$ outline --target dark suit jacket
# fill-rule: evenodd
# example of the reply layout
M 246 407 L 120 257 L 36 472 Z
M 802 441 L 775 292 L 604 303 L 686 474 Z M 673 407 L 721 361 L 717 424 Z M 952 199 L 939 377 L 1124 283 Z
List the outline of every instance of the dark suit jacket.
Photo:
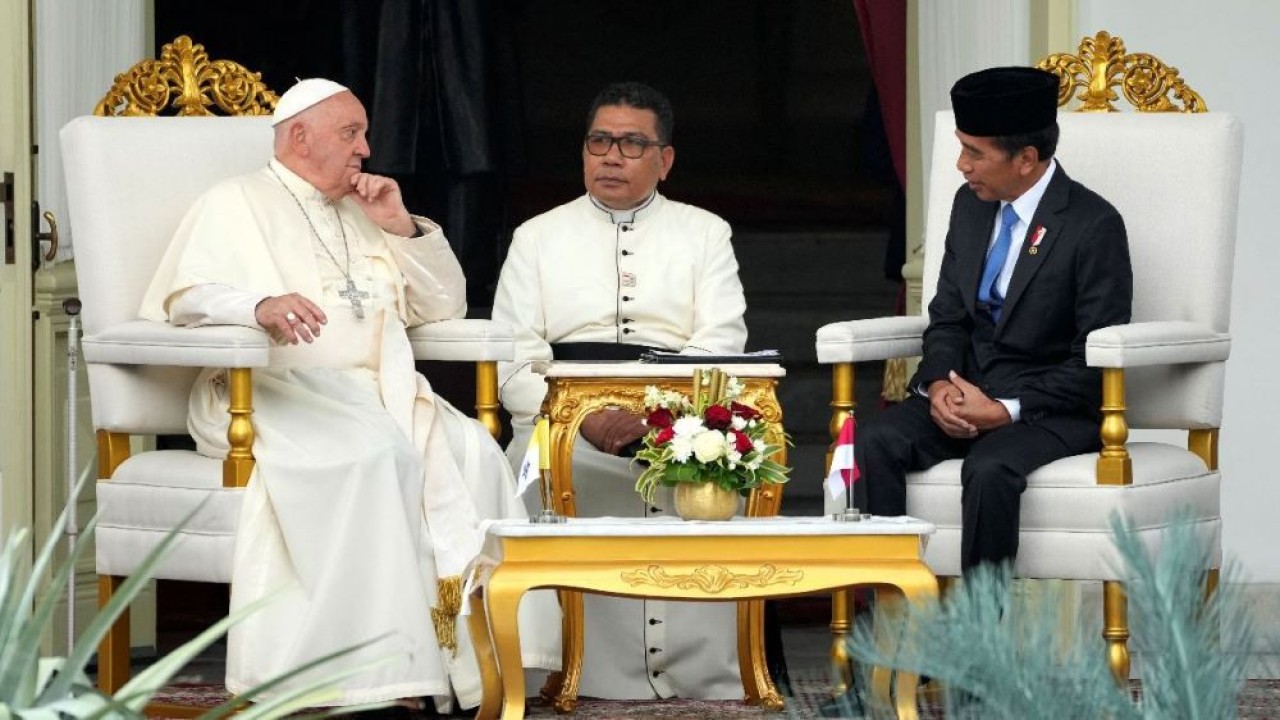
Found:
M 993 327 L 985 311 L 977 308 L 977 292 L 999 204 L 982 201 L 965 185 L 955 195 L 937 292 L 929 307 L 930 323 L 924 335 L 923 357 L 911 387 L 924 387 L 954 370 L 995 398 L 1019 399 L 1024 421 L 1064 415 L 1097 419 L 1101 397 L 1099 370 L 1085 366 L 1085 337 L 1095 329 L 1129 322 L 1132 302 L 1132 273 L 1124 222 L 1112 204 L 1068 177 L 1059 163 L 1031 222 L 1016 262 L 999 323 Z M 1029 251 L 1038 227 L 1046 229 L 1033 255 Z

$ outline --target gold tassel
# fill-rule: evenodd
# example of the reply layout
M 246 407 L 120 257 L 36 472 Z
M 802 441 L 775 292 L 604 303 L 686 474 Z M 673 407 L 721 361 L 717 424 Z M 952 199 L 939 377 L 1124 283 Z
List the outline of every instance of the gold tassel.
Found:
M 883 379 L 883 387 L 881 395 L 886 400 L 892 402 L 900 402 L 906 398 L 908 394 L 907 387 L 906 360 L 902 358 L 893 358 L 886 361 Z
M 463 579 L 461 575 L 439 578 L 437 582 L 437 605 L 430 611 L 437 639 L 441 647 L 450 650 L 456 657 L 457 649 L 456 620 L 461 608 Z

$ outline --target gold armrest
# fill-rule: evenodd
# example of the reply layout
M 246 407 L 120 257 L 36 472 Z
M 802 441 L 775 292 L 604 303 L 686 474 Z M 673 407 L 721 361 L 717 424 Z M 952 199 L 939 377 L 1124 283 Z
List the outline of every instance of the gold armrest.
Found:
M 1132 485 L 1132 462 L 1127 450 L 1128 428 L 1125 416 L 1124 372 L 1122 368 L 1102 368 L 1101 436 L 1102 446 L 1097 463 L 1097 483 L 1101 485 Z
M 230 449 L 223 463 L 223 487 L 246 487 L 254 466 L 252 449 L 255 433 L 251 420 L 252 410 L 252 397 L 251 370 L 247 368 L 231 368 L 229 372 L 229 384 L 230 394 L 229 411 L 231 418 L 227 433 Z
M 247 368 L 234 368 L 229 371 L 230 400 L 229 409 L 231 419 L 228 430 L 229 452 L 223 463 L 223 487 L 246 487 L 254 466 L 252 447 L 255 435 L 251 420 L 252 404 L 251 370 Z M 98 430 L 97 439 L 100 478 L 110 479 L 116 470 L 130 455 L 129 434 Z
M 475 407 L 477 420 L 489 431 L 496 441 L 501 433 L 498 410 L 499 406 L 498 378 L 496 361 L 476 361 Z

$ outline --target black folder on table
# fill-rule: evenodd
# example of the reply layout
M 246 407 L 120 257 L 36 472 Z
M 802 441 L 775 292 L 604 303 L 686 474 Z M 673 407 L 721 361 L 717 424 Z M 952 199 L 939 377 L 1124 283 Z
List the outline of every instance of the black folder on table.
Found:
M 640 355 L 639 360 L 645 363 L 670 364 L 691 364 L 702 365 L 725 364 L 780 364 L 784 361 L 778 350 L 764 350 L 738 354 L 683 354 L 675 352 L 658 350 L 651 350 Z

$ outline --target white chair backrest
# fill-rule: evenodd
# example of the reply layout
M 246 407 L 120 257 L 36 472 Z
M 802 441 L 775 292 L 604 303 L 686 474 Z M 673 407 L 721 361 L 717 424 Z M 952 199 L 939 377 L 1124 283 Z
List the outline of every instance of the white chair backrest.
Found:
M 85 117 L 73 119 L 60 133 L 67 186 L 69 213 L 75 236 L 76 269 L 85 335 L 92 335 L 114 325 L 136 319 L 143 294 L 184 213 L 199 195 L 219 181 L 261 168 L 272 154 L 273 137 L 269 117 Z M 89 378 L 95 428 L 134 432 L 185 432 L 188 394 L 195 371 L 189 369 L 91 366 Z
M 1228 332 L 1243 132 L 1240 122 L 1229 113 L 1058 113 L 1061 136 L 1056 156 L 1069 176 L 1109 200 L 1125 218 L 1134 273 L 1133 322 L 1187 320 L 1219 332 Z M 1133 370 L 1126 373 L 1128 420 L 1134 428 L 1208 428 L 1220 426 L 1224 365 L 1219 363 L 1205 366 L 1179 366 Z M 926 309 L 936 287 L 954 193 L 965 181 L 955 166 L 960 147 L 951 111 L 937 113 L 927 211 L 923 297 Z M 1174 379 L 1181 385 L 1180 393 L 1170 393 Z

